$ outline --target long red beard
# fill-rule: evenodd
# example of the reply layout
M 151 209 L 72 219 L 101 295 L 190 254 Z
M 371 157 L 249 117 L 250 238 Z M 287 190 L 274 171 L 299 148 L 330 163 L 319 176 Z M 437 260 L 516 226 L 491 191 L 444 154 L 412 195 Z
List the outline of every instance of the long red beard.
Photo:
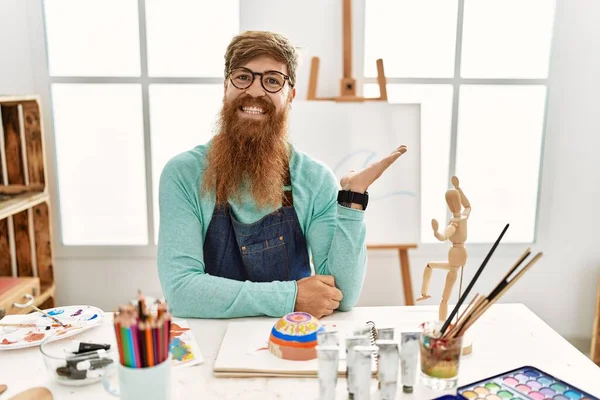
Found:
M 288 108 L 284 107 L 282 111 L 277 112 L 273 104 L 263 98 L 253 98 L 245 95 L 223 104 L 218 123 L 218 130 L 208 151 L 208 164 L 203 177 L 202 191 L 216 192 L 217 205 L 225 205 L 229 199 L 240 200 L 245 179 L 249 183 L 252 196 L 259 207 L 276 207 L 281 203 L 283 187 L 287 172 L 289 160 L 287 133 Z M 241 106 L 260 107 L 265 111 L 267 119 L 259 120 L 239 117 L 238 112 Z

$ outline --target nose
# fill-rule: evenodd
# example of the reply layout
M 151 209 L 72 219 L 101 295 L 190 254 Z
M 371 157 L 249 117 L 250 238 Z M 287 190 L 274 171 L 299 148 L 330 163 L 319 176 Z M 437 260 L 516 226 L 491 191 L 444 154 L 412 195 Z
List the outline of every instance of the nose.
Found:
M 256 76 L 252 84 L 246 89 L 246 93 L 251 96 L 254 97 L 261 97 L 265 95 L 265 91 L 262 86 L 260 81 L 261 77 Z

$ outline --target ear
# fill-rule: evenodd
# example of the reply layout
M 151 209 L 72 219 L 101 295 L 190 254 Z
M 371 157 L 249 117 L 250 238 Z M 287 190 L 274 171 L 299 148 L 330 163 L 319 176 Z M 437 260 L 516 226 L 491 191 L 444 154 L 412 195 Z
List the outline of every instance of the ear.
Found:
M 290 99 L 290 104 L 295 97 L 296 95 L 296 89 L 294 88 L 292 88 Z

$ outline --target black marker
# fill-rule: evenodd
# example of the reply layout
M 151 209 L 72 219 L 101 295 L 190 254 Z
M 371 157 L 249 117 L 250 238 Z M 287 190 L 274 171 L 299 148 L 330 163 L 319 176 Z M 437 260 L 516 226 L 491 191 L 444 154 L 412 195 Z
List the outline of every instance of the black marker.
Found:
M 105 350 L 98 350 L 94 351 L 71 356 L 66 358 L 66 363 L 68 367 L 75 368 L 78 363 L 86 360 L 106 358 L 107 354 Z
M 91 370 L 96 369 L 100 369 L 114 362 L 111 358 L 99 358 L 101 359 L 96 359 L 81 361 L 76 364 L 76 369 L 80 371 Z
M 74 354 L 80 354 L 97 350 L 109 350 L 111 346 L 110 344 L 101 344 L 91 343 L 79 342 L 78 344 L 75 342 L 70 345 L 72 346 L 67 347 L 67 351 Z

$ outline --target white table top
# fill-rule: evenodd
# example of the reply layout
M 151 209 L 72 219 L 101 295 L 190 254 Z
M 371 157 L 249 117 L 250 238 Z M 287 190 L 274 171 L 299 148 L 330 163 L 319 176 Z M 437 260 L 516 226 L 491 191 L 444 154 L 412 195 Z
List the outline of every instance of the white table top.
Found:
M 522 304 L 499 304 L 492 307 L 470 330 L 473 341 L 473 353 L 462 358 L 458 385 L 463 385 L 525 365 L 534 366 L 596 396 L 600 396 L 600 369 Z M 204 360 L 203 365 L 173 369 L 173 399 L 232 399 L 236 398 L 253 399 L 318 399 L 318 380 L 313 378 L 217 378 L 213 376 L 212 367 L 218 353 L 221 341 L 229 320 L 213 320 L 189 319 L 189 323 L 198 341 Z M 51 390 L 55 399 L 83 399 L 90 400 L 115 398 L 104 391 L 101 383 L 80 387 L 63 386 L 52 380 L 46 369 L 38 347 L 25 349 L 0 352 L 0 384 L 8 384 L 8 390 L 0 399 L 7 399 L 13 395 L 34 386 L 44 386 Z M 346 313 L 336 313 L 327 319 L 363 322 L 373 320 L 379 325 L 391 324 L 404 318 L 424 320 L 436 319 L 437 306 L 415 306 L 410 307 L 362 307 Z M 74 337 L 83 340 L 102 342 L 114 342 L 111 314 L 107 314 L 104 324 Z M 413 394 L 404 394 L 399 390 L 397 399 L 429 399 L 453 392 L 432 392 L 418 383 Z M 337 388 L 338 399 L 347 399 L 345 378 L 339 378 Z M 377 385 L 373 379 L 373 389 Z

